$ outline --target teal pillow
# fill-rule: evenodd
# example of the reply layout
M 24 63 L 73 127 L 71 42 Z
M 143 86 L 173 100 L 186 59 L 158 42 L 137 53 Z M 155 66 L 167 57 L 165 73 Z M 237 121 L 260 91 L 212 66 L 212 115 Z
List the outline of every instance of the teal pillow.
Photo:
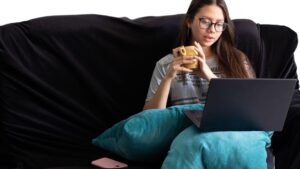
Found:
M 183 130 L 174 140 L 168 153 L 166 158 L 163 163 L 162 169 L 241 169 L 239 168 L 248 169 L 267 169 L 266 157 L 267 159 L 266 149 L 270 144 L 271 140 L 270 139 L 272 132 L 258 131 L 252 131 L 242 132 L 238 131 L 234 132 L 200 132 L 194 125 Z
M 190 104 L 186 105 L 173 106 L 165 109 L 154 109 L 146 110 L 132 116 L 125 120 L 121 121 L 105 131 L 97 137 L 92 140 L 92 143 L 95 145 L 119 155 L 124 158 L 129 160 L 142 161 L 149 162 L 155 160 L 162 160 L 167 153 L 173 140 L 179 133 L 192 124 L 190 120 L 184 114 L 183 110 L 203 110 L 204 105 L 200 104 Z

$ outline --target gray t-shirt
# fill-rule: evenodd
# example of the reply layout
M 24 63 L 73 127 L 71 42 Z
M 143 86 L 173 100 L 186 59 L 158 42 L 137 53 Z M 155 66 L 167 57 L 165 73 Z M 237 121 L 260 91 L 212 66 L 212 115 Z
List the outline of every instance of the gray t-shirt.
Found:
M 178 73 L 174 79 L 172 80 L 171 87 L 169 95 L 169 100 L 171 105 L 187 104 L 198 103 L 205 103 L 205 99 L 206 99 L 209 82 L 198 75 L 192 72 L 190 73 Z M 148 92 L 147 96 L 146 101 L 150 99 L 156 92 L 160 84 L 162 79 L 164 78 L 173 59 L 173 54 L 168 54 L 157 62 L 153 73 Z M 215 57 L 206 61 L 208 65 L 216 76 L 221 77 L 225 77 L 220 71 L 218 65 L 218 61 Z

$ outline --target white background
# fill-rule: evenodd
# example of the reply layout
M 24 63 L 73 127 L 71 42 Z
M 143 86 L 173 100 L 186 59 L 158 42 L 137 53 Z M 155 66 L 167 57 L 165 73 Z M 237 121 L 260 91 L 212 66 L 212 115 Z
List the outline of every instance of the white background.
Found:
M 154 16 L 176 14 L 181 13 L 185 13 L 191 1 L 189 0 L 2 0 L 0 3 L 0 25 L 2 25 L 13 22 L 17 22 L 39 17 L 53 15 L 85 14 L 100 14 L 118 17 L 124 17 L 135 18 L 145 16 Z M 284 0 L 286 1 L 278 0 L 226 0 L 230 13 L 232 19 L 243 18 L 251 19 L 257 23 L 266 24 L 273 24 L 284 25 L 290 27 L 300 35 L 300 22 L 298 17 L 300 14 L 300 8 L 296 4 L 298 0 Z M 298 71 L 298 76 L 300 71 L 300 60 L 299 58 L 300 52 L 297 47 L 295 54 L 296 61 L 299 68 Z

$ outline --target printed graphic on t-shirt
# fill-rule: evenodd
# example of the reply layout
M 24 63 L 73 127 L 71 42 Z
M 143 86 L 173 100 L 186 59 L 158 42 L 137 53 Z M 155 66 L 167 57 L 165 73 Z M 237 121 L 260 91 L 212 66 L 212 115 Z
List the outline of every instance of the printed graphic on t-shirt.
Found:
M 209 82 L 205 79 L 201 78 L 197 73 L 197 72 L 186 73 L 180 72 L 182 73 L 178 73 L 174 80 L 172 82 L 170 96 L 170 100 L 172 105 L 184 104 L 203 103 L 204 105 L 209 85 Z M 210 67 L 214 74 L 219 77 L 223 77 L 216 63 L 211 63 Z

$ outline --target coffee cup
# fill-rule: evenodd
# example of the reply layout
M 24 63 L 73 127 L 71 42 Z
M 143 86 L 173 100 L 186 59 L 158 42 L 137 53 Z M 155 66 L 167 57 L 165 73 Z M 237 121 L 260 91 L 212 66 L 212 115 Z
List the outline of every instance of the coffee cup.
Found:
M 186 56 L 194 56 L 198 55 L 198 52 L 195 50 L 195 46 L 184 46 L 180 48 L 179 49 L 179 56 L 185 57 Z M 198 62 L 194 62 L 194 63 L 183 64 L 184 67 L 191 69 L 198 69 Z

